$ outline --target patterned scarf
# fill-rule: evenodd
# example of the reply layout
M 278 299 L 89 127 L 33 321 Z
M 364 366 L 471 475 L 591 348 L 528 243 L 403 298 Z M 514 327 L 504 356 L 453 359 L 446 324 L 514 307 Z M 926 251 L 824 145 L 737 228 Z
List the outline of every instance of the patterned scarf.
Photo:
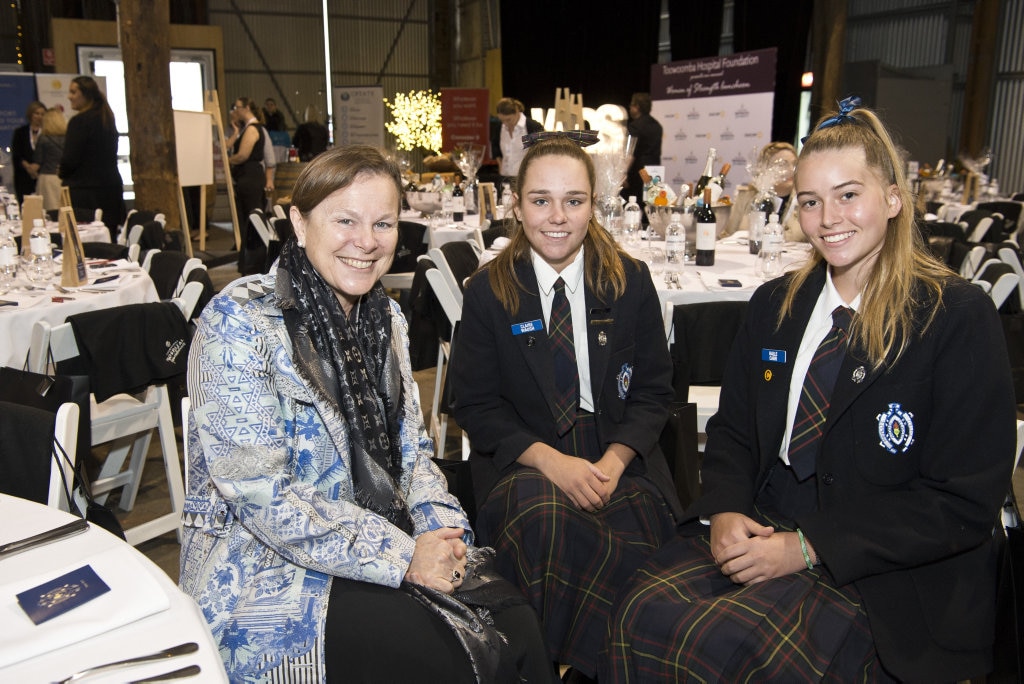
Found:
M 292 237 L 281 250 L 277 276 L 277 290 L 286 328 L 293 346 L 296 370 L 316 394 L 344 417 L 347 430 L 355 498 L 360 505 L 383 516 L 408 534 L 414 532 L 411 516 L 397 484 L 402 474 L 402 459 L 398 416 L 402 405 L 402 382 L 398 358 L 391 345 L 391 310 L 387 296 L 379 283 L 358 302 L 351 317 L 346 317 L 336 294 L 310 263 L 305 252 Z

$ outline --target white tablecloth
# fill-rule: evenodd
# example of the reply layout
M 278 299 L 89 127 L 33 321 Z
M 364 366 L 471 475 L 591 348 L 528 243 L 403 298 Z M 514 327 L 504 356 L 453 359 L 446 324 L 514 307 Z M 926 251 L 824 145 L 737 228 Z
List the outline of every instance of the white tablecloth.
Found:
M 166 608 L 133 622 L 19 662 L 0 668 L 0 682 L 50 682 L 59 680 L 83 668 L 125 658 L 147 654 L 185 642 L 196 642 L 200 648 L 196 652 L 168 660 L 140 665 L 90 677 L 89 682 L 98 684 L 120 682 L 161 674 L 196 664 L 203 669 L 196 682 L 227 682 L 220 656 L 203 616 L 193 600 L 181 592 L 166 574 L 132 546 L 95 527 L 86 532 L 0 560 L 0 588 L 17 587 L 38 578 L 37 584 L 53 578 L 80 559 L 83 565 L 91 558 L 105 557 L 107 566 L 118 560 L 147 574 L 137 585 L 164 593 Z M 29 536 L 70 522 L 73 517 L 58 510 L 6 495 L 0 495 L 0 544 Z M 18 608 L 13 596 L 5 592 L 0 597 L 0 604 L 8 615 L 4 630 L 35 628 Z M 133 582 L 122 582 L 111 585 L 110 599 L 118 592 L 118 601 L 132 602 Z M 103 579 L 98 562 L 94 567 Z M 61 617 L 72 616 L 73 610 Z
M 480 215 L 467 215 L 462 223 L 457 224 L 439 225 L 427 218 L 420 217 L 418 212 L 402 213 L 400 220 L 420 223 L 427 227 L 424 236 L 424 240 L 428 245 L 429 250 L 449 242 L 469 240 L 473 233 L 473 229 L 480 226 Z
M 714 301 L 747 301 L 763 280 L 755 272 L 756 256 L 750 254 L 746 241 L 731 237 L 717 241 L 716 245 L 715 266 L 699 267 L 690 262 L 684 266 L 680 279 L 681 290 L 674 286 L 670 288 L 663 278 L 654 273 L 655 284 L 664 310 L 665 303 L 681 304 Z M 806 243 L 785 243 L 782 266 L 783 270 L 791 270 L 797 268 L 805 261 L 812 247 Z M 645 257 L 645 245 L 643 242 L 627 246 L 627 251 L 642 261 Z M 720 280 L 736 280 L 741 283 L 741 287 L 727 287 L 720 285 Z M 664 242 L 655 242 L 655 246 L 664 249 Z
M 101 292 L 88 292 L 78 291 L 68 294 L 59 292 L 53 283 L 59 283 L 59 275 L 43 290 L 26 290 L 30 284 L 20 269 L 14 289 L 0 296 L 0 300 L 17 302 L 17 306 L 0 306 L 0 365 L 22 368 L 28 351 L 32 327 L 36 321 L 45 320 L 52 325 L 62 324 L 68 316 L 88 311 L 130 304 L 160 301 L 150 276 L 139 266 L 125 261 L 120 261 L 112 268 L 99 268 L 87 267 L 88 284 L 103 276 L 118 275 L 118 280 L 94 286 L 110 290 Z M 53 302 L 54 297 L 63 298 L 63 302 Z

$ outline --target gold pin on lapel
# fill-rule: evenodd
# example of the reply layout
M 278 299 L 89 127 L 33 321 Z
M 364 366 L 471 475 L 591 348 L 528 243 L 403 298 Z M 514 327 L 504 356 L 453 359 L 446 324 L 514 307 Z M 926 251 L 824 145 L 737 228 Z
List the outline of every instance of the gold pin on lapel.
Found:
M 767 368 L 764 372 L 764 379 L 766 382 L 770 382 L 772 380 L 773 374 L 771 370 Z
M 853 382 L 859 384 L 864 380 L 866 376 L 866 372 L 864 366 L 858 366 L 852 373 L 852 378 Z

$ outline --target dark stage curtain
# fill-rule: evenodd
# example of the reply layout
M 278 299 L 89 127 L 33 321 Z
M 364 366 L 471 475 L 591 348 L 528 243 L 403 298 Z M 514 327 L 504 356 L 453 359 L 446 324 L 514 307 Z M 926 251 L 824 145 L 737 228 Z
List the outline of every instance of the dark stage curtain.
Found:
M 669 0 L 669 29 L 672 61 L 677 61 L 716 56 L 720 51 L 723 17 L 723 0 L 705 0 L 697 4 L 690 0 Z
M 572 93 L 582 93 L 584 107 L 595 107 L 607 103 L 628 106 L 632 92 L 649 92 L 651 66 L 657 63 L 660 14 L 660 2 L 643 2 L 609 5 L 580 0 L 521 0 L 501 3 L 503 96 L 513 97 L 523 102 L 528 112 L 531 107 L 553 108 L 556 89 L 568 87 Z
M 738 52 L 777 47 L 777 66 L 772 131 L 772 140 L 791 142 L 795 139 L 799 117 L 800 83 L 805 67 L 813 4 L 812 0 L 735 0 L 733 22 L 734 50 Z

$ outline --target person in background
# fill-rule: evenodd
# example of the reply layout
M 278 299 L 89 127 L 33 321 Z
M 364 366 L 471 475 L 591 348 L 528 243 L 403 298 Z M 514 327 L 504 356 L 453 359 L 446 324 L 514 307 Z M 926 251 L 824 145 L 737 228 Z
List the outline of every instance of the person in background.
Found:
M 71 107 L 76 113 L 68 123 L 63 152 L 59 167 L 59 177 L 70 190 L 72 205 L 75 209 L 102 210 L 102 220 L 110 232 L 112 242 L 116 241 L 117 230 L 124 220 L 126 211 L 123 196 L 123 182 L 117 166 L 118 133 L 113 113 L 96 81 L 88 76 L 79 76 L 73 79 L 69 87 L 68 97 Z
M 635 196 L 639 202 L 643 204 L 643 181 L 640 176 L 640 169 L 649 164 L 660 166 L 663 131 L 661 124 L 651 116 L 652 102 L 649 93 L 633 93 L 628 111 L 627 133 L 637 139 L 630 167 L 627 172 L 626 185 L 622 192 L 623 197 Z
M 14 188 L 18 203 L 22 204 L 24 196 L 35 193 L 38 173 L 38 165 L 34 159 L 34 151 L 41 132 L 42 120 L 46 107 L 41 102 L 33 101 L 27 107 L 25 117 L 27 123 L 15 129 L 12 134 L 11 143 L 11 158 L 14 169 Z
M 543 125 L 525 115 L 523 103 L 513 98 L 506 97 L 499 100 L 496 106 L 497 121 L 491 123 L 491 144 L 492 152 L 499 164 L 499 171 L 502 181 L 512 183 L 515 179 L 524 155 L 523 136 L 544 130 Z
M 992 668 L 997 573 L 993 529 L 1009 485 L 1015 450 L 1015 400 L 1006 348 L 997 310 L 983 291 L 954 274 L 933 257 L 916 230 L 903 161 L 880 119 L 853 98 L 841 102 L 840 114 L 822 120 L 801 151 L 794 178 L 800 225 L 815 250 L 803 268 L 760 286 L 751 299 L 746 320 L 730 352 L 718 413 L 709 421 L 701 474 L 703 494 L 688 510 L 680 534 L 641 566 L 620 597 L 600 678 L 601 684 L 631 681 L 959 681 L 981 676 Z
M 284 244 L 275 272 L 236 280 L 204 308 L 191 347 L 187 376 L 192 409 L 186 432 L 190 446 L 180 576 L 181 589 L 195 598 L 208 621 L 232 681 L 387 682 L 554 682 L 556 677 L 543 645 L 535 614 L 513 587 L 486 569 L 494 551 L 476 547 L 467 517 L 432 460 L 433 446 L 425 430 L 408 354 L 408 327 L 403 315 L 378 282 L 392 261 L 397 243 L 402 182 L 398 166 L 374 147 L 353 145 L 334 149 L 318 157 L 297 177 L 290 212 L 295 235 Z
M 263 117 L 267 131 L 285 131 L 286 127 L 284 115 L 277 107 L 276 102 L 273 98 L 266 98 L 263 109 Z
M 239 253 L 238 268 L 243 275 L 259 272 L 264 267 L 265 246 L 249 219 L 250 212 L 263 208 L 265 203 L 265 189 L 273 183 L 272 176 L 268 177 L 264 164 L 264 156 L 267 148 L 263 126 L 259 119 L 258 108 L 250 98 L 240 97 L 235 100 L 231 109 L 230 118 L 233 132 L 226 142 L 231 152 L 229 158 L 238 220 L 242 227 L 242 245 Z
M 541 619 L 551 659 L 572 667 L 576 678 L 594 676 L 615 593 L 649 554 L 671 537 L 681 509 L 668 467 L 658 443 L 672 401 L 671 362 L 662 331 L 662 308 L 646 265 L 627 256 L 593 218 L 594 166 L 588 153 L 566 137 L 556 137 L 530 146 L 520 166 L 514 197 L 512 242 L 469 280 L 450 369 L 454 419 L 467 431 L 472 447 L 470 461 L 476 501 L 481 502 L 476 520 L 479 537 L 497 549 L 497 569 L 528 597 Z
M 764 169 L 770 169 L 777 179 L 772 188 L 771 206 L 768 211 L 779 215 L 786 241 L 801 241 L 806 242 L 807 238 L 801 230 L 794 192 L 794 173 L 798 154 L 792 144 L 784 142 L 772 142 L 760 150 L 758 157 L 758 165 Z M 753 200 L 758 193 L 758 189 L 748 184 L 739 188 L 729 216 L 729 222 L 722 236 L 731 234 L 737 230 L 749 230 L 749 223 Z
M 37 192 L 43 197 L 43 206 L 45 211 L 52 211 L 61 208 L 61 182 L 57 172 L 63 153 L 65 136 L 67 129 L 67 121 L 62 111 L 52 107 L 44 112 L 41 133 L 36 147 L 35 156 L 38 166 Z
M 330 139 L 327 127 L 321 123 L 313 107 L 307 107 L 305 114 L 305 122 L 299 125 L 293 136 L 292 143 L 298 152 L 300 162 L 306 162 L 310 161 L 319 154 L 328 149 Z

